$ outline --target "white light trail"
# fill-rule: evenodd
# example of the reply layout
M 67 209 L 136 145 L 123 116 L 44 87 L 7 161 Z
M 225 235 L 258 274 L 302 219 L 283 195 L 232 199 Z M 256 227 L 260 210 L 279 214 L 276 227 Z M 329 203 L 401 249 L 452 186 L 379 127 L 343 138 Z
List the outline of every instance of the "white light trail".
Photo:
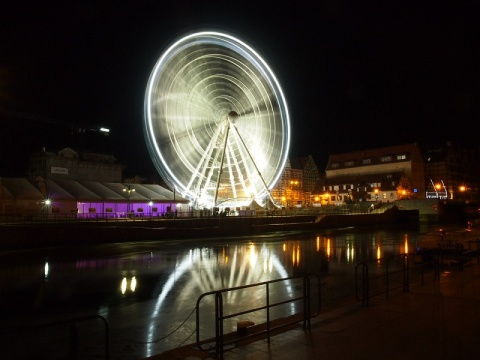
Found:
M 251 198 L 250 189 L 254 188 L 254 197 L 264 198 L 280 177 L 287 159 L 290 141 L 290 122 L 285 98 L 275 75 L 262 57 L 247 44 L 228 34 L 211 31 L 191 33 L 173 43 L 162 55 L 152 71 L 146 91 L 144 128 L 145 136 L 152 160 L 165 181 L 194 203 L 199 203 L 199 197 L 208 208 L 226 200 Z M 233 111 L 240 115 L 227 121 L 228 115 Z M 228 134 L 228 128 L 235 129 L 235 134 Z

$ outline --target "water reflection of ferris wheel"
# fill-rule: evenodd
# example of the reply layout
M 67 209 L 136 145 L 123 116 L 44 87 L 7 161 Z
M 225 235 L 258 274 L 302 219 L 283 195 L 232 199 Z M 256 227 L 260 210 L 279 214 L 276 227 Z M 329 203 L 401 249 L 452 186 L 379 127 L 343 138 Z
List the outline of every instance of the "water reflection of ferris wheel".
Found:
M 257 283 L 268 280 L 288 277 L 288 273 L 276 255 L 270 253 L 265 246 L 260 247 L 251 244 L 246 252 L 239 250 L 244 246 L 236 246 L 232 249 L 223 248 L 221 253 L 216 253 L 209 249 L 199 249 L 193 250 L 179 261 L 174 271 L 169 276 L 157 298 L 151 317 L 151 322 L 147 339 L 147 357 L 154 354 L 153 344 L 157 338 L 162 337 L 164 329 L 158 330 L 157 324 L 161 321 L 160 316 L 165 300 L 170 293 L 175 292 L 176 299 L 184 299 L 177 303 L 178 309 L 170 309 L 179 313 L 185 313 L 185 299 L 190 299 L 189 306 L 195 306 L 196 298 L 192 298 L 192 294 L 199 294 L 218 289 L 219 277 L 222 283 L 222 288 L 231 288 L 244 285 Z M 248 299 L 236 297 L 243 295 L 233 294 L 224 301 L 233 306 L 241 302 L 247 301 L 251 304 L 256 301 L 265 301 L 259 298 L 264 295 L 259 292 L 249 292 Z M 281 292 L 288 295 L 292 290 L 291 286 L 282 285 Z M 292 314 L 298 311 L 293 304 L 289 310 Z M 189 326 L 190 330 L 194 329 L 194 318 Z M 184 330 L 183 335 L 189 332 Z

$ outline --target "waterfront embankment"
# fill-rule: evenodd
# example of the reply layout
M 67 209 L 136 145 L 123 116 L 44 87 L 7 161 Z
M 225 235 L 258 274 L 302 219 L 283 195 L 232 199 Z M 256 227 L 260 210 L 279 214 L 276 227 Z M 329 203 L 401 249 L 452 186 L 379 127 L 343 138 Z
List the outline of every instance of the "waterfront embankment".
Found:
M 39 248 L 55 246 L 76 246 L 135 241 L 136 239 L 151 240 L 156 240 L 240 236 L 255 235 L 265 233 L 283 231 L 311 231 L 349 227 L 375 226 L 393 224 L 416 224 L 419 220 L 418 210 L 400 210 L 395 206 L 381 213 L 365 214 L 299 215 L 295 216 L 227 217 L 187 218 L 165 219 L 142 219 L 59 221 L 12 223 L 4 223 L 0 225 L 0 251 Z

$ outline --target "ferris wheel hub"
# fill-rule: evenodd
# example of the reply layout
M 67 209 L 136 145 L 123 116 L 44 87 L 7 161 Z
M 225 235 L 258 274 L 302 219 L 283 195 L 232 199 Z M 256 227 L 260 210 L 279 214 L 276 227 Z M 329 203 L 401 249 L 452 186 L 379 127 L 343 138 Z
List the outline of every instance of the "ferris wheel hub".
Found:
M 239 116 L 239 114 L 234 111 L 230 111 L 227 116 L 228 121 L 233 124 L 234 124 Z

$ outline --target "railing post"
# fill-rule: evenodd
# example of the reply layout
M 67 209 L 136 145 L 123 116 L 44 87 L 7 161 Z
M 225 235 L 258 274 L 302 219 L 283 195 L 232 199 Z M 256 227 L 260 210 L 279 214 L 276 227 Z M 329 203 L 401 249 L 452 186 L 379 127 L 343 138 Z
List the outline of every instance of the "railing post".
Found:
M 196 327 L 195 331 L 196 335 L 196 342 L 198 347 L 201 348 L 200 343 L 200 303 L 203 297 L 203 295 L 197 299 L 196 306 Z
M 270 295 L 269 282 L 267 282 L 266 285 L 266 302 L 267 320 L 267 340 L 270 344 L 270 332 L 271 328 L 270 323 Z
M 368 279 L 368 265 L 365 263 L 359 263 L 356 265 L 355 272 L 355 289 L 356 297 L 358 301 L 362 300 L 362 306 L 364 307 L 368 307 L 368 294 L 369 290 Z M 361 285 L 360 283 L 361 289 L 362 297 L 360 300 L 358 293 L 358 269 L 360 265 L 362 270 L 361 279 Z
M 477 238 L 475 241 L 476 245 L 476 249 L 477 259 L 478 261 L 480 258 L 480 239 Z
M 77 359 L 78 357 L 78 325 L 76 321 L 75 321 L 71 323 L 70 328 L 70 341 L 69 358 L 72 359 Z
M 222 296 L 221 292 L 216 292 L 215 297 L 215 322 L 216 344 L 216 357 L 220 356 L 220 359 L 223 359 L 223 305 Z
M 99 319 L 103 321 L 104 325 L 105 333 L 105 355 L 107 360 L 111 359 L 110 358 L 110 329 L 108 321 L 103 316 L 99 315 L 98 314 Z
M 304 288 L 303 297 L 304 316 L 303 323 L 303 328 L 310 328 L 311 320 L 310 322 L 311 302 L 311 295 L 310 280 L 308 276 L 309 275 L 305 275 L 303 281 L 303 290 Z
M 386 265 L 386 299 L 390 298 L 389 297 L 389 259 L 385 259 Z
M 464 270 L 463 263 L 463 251 L 464 251 L 462 243 L 456 243 L 455 248 L 456 246 L 456 254 L 458 263 L 461 270 Z
M 368 307 L 369 305 L 369 277 L 368 264 L 364 263 L 363 266 L 363 284 L 364 282 L 363 289 L 364 296 L 363 299 L 364 299 L 363 303 L 365 307 Z

